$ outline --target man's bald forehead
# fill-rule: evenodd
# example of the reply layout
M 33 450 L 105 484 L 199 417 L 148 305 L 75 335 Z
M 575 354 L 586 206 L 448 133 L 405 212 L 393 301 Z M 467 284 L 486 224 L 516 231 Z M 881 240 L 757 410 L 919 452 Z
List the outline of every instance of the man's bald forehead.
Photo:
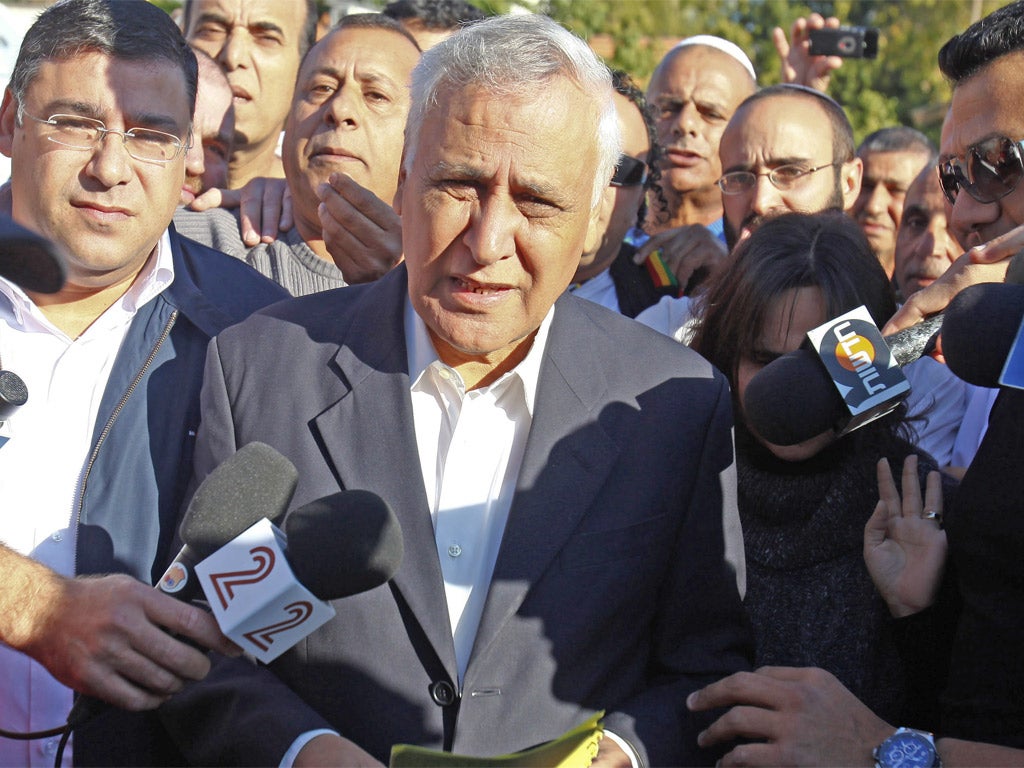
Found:
M 726 75 L 736 82 L 744 85 L 752 93 L 756 87 L 756 83 L 742 63 L 729 54 L 710 46 L 699 44 L 693 44 L 675 48 L 663 57 L 652 75 L 648 92 L 654 92 L 656 83 L 668 70 L 687 66 L 718 71 Z

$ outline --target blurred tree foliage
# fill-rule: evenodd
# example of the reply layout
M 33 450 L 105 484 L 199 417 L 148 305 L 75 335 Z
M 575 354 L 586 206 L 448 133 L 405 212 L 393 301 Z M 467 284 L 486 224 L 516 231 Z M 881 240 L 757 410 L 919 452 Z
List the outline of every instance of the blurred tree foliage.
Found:
M 780 64 L 770 35 L 773 28 L 780 25 L 788 33 L 793 20 L 813 12 L 838 18 L 845 24 L 880 28 L 880 55 L 874 60 L 849 60 L 833 74 L 829 93 L 847 109 L 858 141 L 874 129 L 899 123 L 918 127 L 936 140 L 950 90 L 937 69 L 936 58 L 940 46 L 954 34 L 966 28 L 973 19 L 1005 4 L 1006 0 L 836 0 L 825 2 L 791 2 L 780 0 L 542 0 L 538 8 L 587 39 L 600 35 L 611 35 L 615 49 L 607 63 L 627 71 L 646 84 L 666 45 L 682 37 L 703 33 L 719 35 L 738 44 L 752 58 L 762 86 L 780 81 Z

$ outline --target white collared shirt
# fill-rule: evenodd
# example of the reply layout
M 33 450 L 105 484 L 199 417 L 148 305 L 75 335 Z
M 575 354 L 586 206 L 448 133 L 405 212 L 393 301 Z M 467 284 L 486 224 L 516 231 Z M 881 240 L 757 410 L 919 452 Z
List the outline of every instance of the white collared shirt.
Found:
M 595 276 L 578 285 L 570 285 L 569 291 L 574 295 L 605 307 L 621 314 L 616 287 L 609 268 L 604 270 Z
M 63 575 L 74 576 L 77 504 L 80 477 L 90 451 L 100 403 L 116 357 L 137 310 L 168 287 L 174 278 L 169 234 L 165 231 L 156 249 L 128 290 L 75 340 L 54 326 L 21 289 L 0 278 L 0 364 L 22 378 L 28 390 L 28 400 L 0 428 L 0 541 L 13 550 L 29 556 Z M 72 692 L 27 656 L 0 645 L 0 727 L 18 732 L 56 728 L 65 722 L 72 703 Z M 45 740 L 19 741 L 0 739 L 0 766 L 52 766 L 59 737 Z M 71 765 L 70 743 L 64 754 L 63 765 Z
M 553 307 L 542 321 L 529 352 L 517 366 L 490 385 L 467 392 L 459 372 L 439 361 L 423 321 L 406 301 L 405 323 L 414 423 L 421 468 L 434 527 L 459 670 L 460 688 L 466 671 L 515 489 L 530 426 L 541 364 L 554 311 Z

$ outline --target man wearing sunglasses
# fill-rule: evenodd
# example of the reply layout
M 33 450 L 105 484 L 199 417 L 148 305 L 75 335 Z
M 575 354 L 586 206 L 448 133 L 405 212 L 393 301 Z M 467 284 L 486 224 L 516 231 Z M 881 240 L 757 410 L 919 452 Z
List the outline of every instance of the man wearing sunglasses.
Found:
M 0 110 L 0 149 L 13 160 L 10 188 L 13 220 L 51 240 L 66 255 L 67 281 L 57 293 L 43 294 L 0 280 L 0 367 L 16 372 L 28 386 L 28 401 L 0 424 L 0 708 L 3 728 L 23 732 L 62 726 L 72 705 L 72 688 L 132 710 L 152 709 L 210 668 L 205 654 L 170 636 L 174 632 L 231 653 L 209 614 L 159 593 L 150 586 L 165 566 L 190 472 L 204 353 L 211 336 L 259 307 L 285 296 L 284 291 L 236 260 L 179 238 L 169 225 L 181 192 L 197 87 L 197 61 L 168 14 L 142 0 L 69 0 L 47 8 L 27 33 Z M 155 719 L 112 710 L 74 730 L 74 758 L 81 764 L 150 764 L 174 758 L 160 752 Z M 0 740 L 1 765 L 52 765 L 58 739 L 26 741 Z
M 1024 544 L 1019 521 L 1024 513 L 1024 475 L 1021 471 L 1020 447 L 1024 439 L 1024 391 L 1003 387 L 993 406 L 988 431 L 962 481 L 956 506 L 937 529 L 908 482 L 902 500 L 890 481 L 880 480 L 880 505 L 865 534 L 865 555 L 877 584 L 898 619 L 893 629 L 908 640 L 907 658 L 917 658 L 922 697 L 911 703 L 920 713 L 937 704 L 939 714 L 915 726 L 935 728 L 936 735 L 883 722 L 822 669 L 770 668 L 724 679 L 689 698 L 690 709 L 733 707 L 698 739 L 705 746 L 741 737 L 749 740 L 722 758 L 721 765 L 945 766 L 1024 765 L 1024 661 L 1024 588 L 1019 573 Z M 1018 105 L 1024 85 L 1024 1 L 1018 0 L 982 19 L 944 45 L 938 57 L 942 71 L 954 84 L 952 107 L 941 145 L 940 179 L 952 211 L 952 229 L 968 252 L 939 280 L 910 297 L 931 296 L 894 318 L 902 324 L 928 306 L 942 309 L 960 285 L 992 279 L 1005 265 L 979 263 L 1009 256 L 1024 244 L 1024 188 L 1019 143 L 1024 134 L 1024 115 Z M 947 596 L 955 594 L 959 605 L 950 612 Z M 939 590 L 944 565 L 948 580 Z M 886 550 L 892 558 L 877 559 Z
M 678 283 L 657 253 L 653 253 L 641 264 L 634 264 L 633 259 L 637 249 L 623 241 L 629 229 L 642 221 L 646 210 L 645 193 L 655 185 L 654 174 L 650 174 L 648 164 L 657 153 L 654 124 L 643 95 L 625 72 L 613 71 L 614 101 L 623 140 L 623 150 L 609 186 L 604 192 L 598 228 L 604 231 L 596 248 L 585 251 L 569 289 L 576 295 L 604 306 L 632 318 L 664 296 L 678 296 Z

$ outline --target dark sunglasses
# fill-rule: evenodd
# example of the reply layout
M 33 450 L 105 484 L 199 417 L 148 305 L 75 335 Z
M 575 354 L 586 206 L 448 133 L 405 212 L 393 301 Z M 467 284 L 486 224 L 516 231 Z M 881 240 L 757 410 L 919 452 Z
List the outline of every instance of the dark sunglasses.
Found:
M 625 155 L 620 155 L 619 160 L 609 185 L 623 187 L 643 185 L 647 179 L 647 166 L 645 162 Z
M 1024 140 L 1016 141 L 997 135 L 967 149 L 965 161 L 954 157 L 938 163 L 937 171 L 944 196 L 953 205 L 961 188 L 965 190 L 972 198 L 981 203 L 991 203 L 1011 193 L 1024 177 L 1024 161 L 1021 156 Z

